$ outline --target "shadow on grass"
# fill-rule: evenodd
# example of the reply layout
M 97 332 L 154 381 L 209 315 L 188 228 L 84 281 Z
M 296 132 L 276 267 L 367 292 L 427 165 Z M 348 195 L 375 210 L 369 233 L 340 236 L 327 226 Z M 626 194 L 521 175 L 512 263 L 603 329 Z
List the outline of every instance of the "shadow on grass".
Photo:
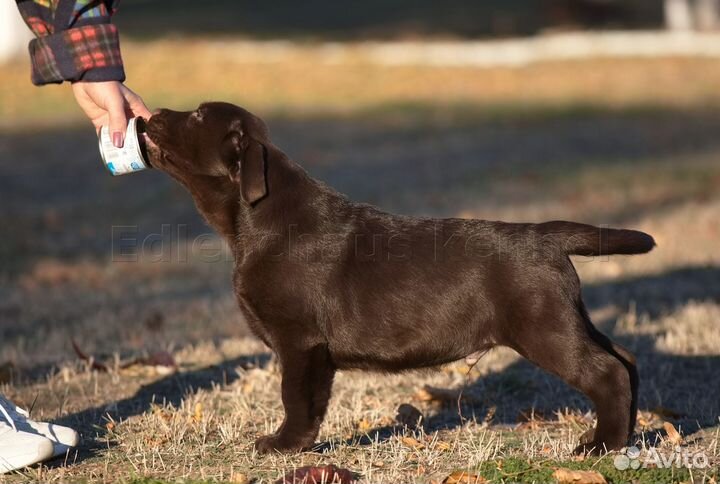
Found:
M 178 407 L 188 394 L 209 390 L 216 385 L 229 385 L 238 379 L 237 369 L 265 368 L 271 359 L 270 353 L 258 353 L 227 360 L 219 364 L 193 371 L 176 373 L 144 386 L 132 396 L 107 405 L 90 408 L 58 419 L 53 423 L 69 426 L 80 431 L 83 436 L 83 440 L 77 451 L 74 462 L 80 462 L 111 446 L 112 442 L 102 441 L 107 432 L 104 417 L 110 415 L 115 421 L 121 421 L 148 411 L 155 402 L 162 402 Z M 49 463 L 48 467 L 61 467 L 65 464 L 61 459 Z
M 637 355 L 641 381 L 639 404 L 641 410 L 662 407 L 671 409 L 678 415 L 672 421 L 686 432 L 716 426 L 720 408 L 720 388 L 710 384 L 720 372 L 720 356 L 687 356 L 667 354 L 657 351 L 652 336 L 612 337 L 633 350 Z M 472 396 L 472 404 L 451 405 L 425 419 L 424 428 L 428 431 L 456 428 L 468 419 L 483 420 L 492 407 L 494 412 L 493 423 L 508 426 L 518 423 L 518 415 L 531 409 L 539 415 L 550 416 L 569 407 L 588 412 L 593 409 L 586 399 L 559 380 L 523 359 L 500 371 L 483 377 L 464 388 L 465 395 Z M 265 367 L 271 358 L 269 352 L 232 359 L 211 367 L 171 375 L 142 388 L 134 395 L 112 404 L 112 411 L 105 405 L 85 410 L 56 421 L 102 437 L 106 431 L 102 424 L 104 414 L 121 421 L 148 411 L 154 402 L 163 401 L 178 407 L 187 394 L 208 390 L 214 385 L 229 385 L 238 378 L 236 368 Z M 590 309 L 612 304 L 624 306 L 635 300 L 640 308 L 643 300 L 651 302 L 647 307 L 654 315 L 670 312 L 694 300 L 720 300 L 720 267 L 685 268 L 661 274 L 586 286 L 584 292 Z M 342 445 L 367 445 L 388 440 L 403 430 L 403 426 L 384 426 L 349 439 L 319 443 L 314 450 L 320 452 Z M 79 450 L 78 461 L 91 457 L 108 445 L 99 438 L 86 440 Z M 644 436 L 648 444 L 653 444 L 653 434 Z M 611 321 L 598 321 L 598 327 L 606 326 Z

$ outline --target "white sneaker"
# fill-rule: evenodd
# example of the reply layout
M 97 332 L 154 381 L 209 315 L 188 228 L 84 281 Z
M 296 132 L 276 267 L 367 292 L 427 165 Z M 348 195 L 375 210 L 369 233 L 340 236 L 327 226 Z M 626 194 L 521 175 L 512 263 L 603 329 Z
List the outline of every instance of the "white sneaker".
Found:
M 49 423 L 27 420 L 28 425 L 35 431 L 43 436 L 52 442 L 54 448 L 53 457 L 64 455 L 71 449 L 75 447 L 80 443 L 79 434 L 74 430 L 70 428 Z
M 54 448 L 53 443 L 48 439 L 41 435 L 19 431 L 15 429 L 8 423 L 0 419 L 0 474 L 6 473 L 26 467 L 48 459 L 53 456 Z
M 30 434 L 39 435 L 49 440 L 53 446 L 53 452 L 51 458 L 65 454 L 69 449 L 78 445 L 79 441 L 79 436 L 77 432 L 70 428 L 48 423 L 34 421 L 30 419 L 27 411 L 21 408 L 16 406 L 1 396 L 0 397 L 0 417 L 4 415 L 9 424 L 18 431 Z

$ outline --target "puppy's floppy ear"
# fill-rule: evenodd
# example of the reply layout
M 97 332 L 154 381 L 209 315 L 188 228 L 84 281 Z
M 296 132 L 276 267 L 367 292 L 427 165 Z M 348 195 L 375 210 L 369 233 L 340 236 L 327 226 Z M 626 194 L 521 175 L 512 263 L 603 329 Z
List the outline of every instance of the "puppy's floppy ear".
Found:
M 267 164 L 267 152 L 263 144 L 234 130 L 226 136 L 222 146 L 222 155 L 228 166 L 231 178 L 240 185 L 241 196 L 245 202 L 252 205 L 267 195 L 267 182 L 266 178 Z

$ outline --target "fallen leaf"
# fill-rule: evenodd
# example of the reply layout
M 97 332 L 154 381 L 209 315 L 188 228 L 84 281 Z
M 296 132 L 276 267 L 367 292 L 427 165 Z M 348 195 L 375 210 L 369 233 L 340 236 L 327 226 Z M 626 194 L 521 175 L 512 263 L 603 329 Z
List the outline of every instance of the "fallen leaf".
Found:
M 668 422 L 664 422 L 663 427 L 667 434 L 668 440 L 672 443 L 676 445 L 682 443 L 683 439 L 679 432 L 675 428 L 672 423 Z
M 643 415 L 642 414 L 637 416 L 637 422 L 641 427 L 645 428 L 650 427 L 651 423 L 651 420 L 647 418 Z
M 451 450 L 452 446 L 449 442 L 439 441 L 435 444 L 434 449 L 440 451 L 447 451 Z
M 406 426 L 412 428 L 417 428 L 421 424 L 423 419 L 423 415 L 421 411 L 412 405 L 408 404 L 402 404 L 398 407 L 397 414 L 395 419 L 398 424 Z
M 477 474 L 471 473 L 467 471 L 456 471 L 448 476 L 443 480 L 443 484 L 483 484 L 488 482 L 485 478 Z
M 151 368 L 158 374 L 165 375 L 173 372 L 177 370 L 177 364 L 173 356 L 166 351 L 157 351 L 144 358 L 136 358 L 119 365 L 119 369 L 127 372 L 125 373 L 135 376 L 141 376 L 148 372 L 137 367 L 146 367 Z M 101 372 L 108 372 L 110 367 L 100 362 L 95 358 L 86 354 L 79 346 L 75 340 L 71 339 L 72 346 L 78 358 L 88 363 L 93 370 Z
M 346 469 L 342 469 L 332 465 L 319 467 L 309 466 L 299 468 L 287 474 L 281 479 L 277 480 L 275 484 L 350 484 L 357 481 L 356 475 L 352 472 Z
M 249 484 L 250 480 L 246 474 L 240 473 L 236 473 L 238 474 L 233 474 L 233 475 L 229 481 L 233 484 Z
M 365 433 L 372 429 L 373 427 L 372 423 L 368 420 L 364 418 L 358 422 L 356 426 L 358 431 Z
M 421 449 L 425 447 L 425 445 L 421 442 L 411 437 L 404 437 L 400 441 L 407 447 L 409 447 L 415 449 Z
M 606 480 L 599 472 L 593 471 L 572 470 L 563 468 L 560 468 L 555 470 L 552 476 L 559 484 L 606 484 Z
M 109 370 L 107 366 L 103 364 L 96 361 L 93 357 L 89 356 L 82 351 L 79 346 L 74 339 L 71 339 L 71 342 L 73 349 L 78 357 L 80 359 L 88 363 L 91 369 L 97 371 L 104 372 L 108 372 Z

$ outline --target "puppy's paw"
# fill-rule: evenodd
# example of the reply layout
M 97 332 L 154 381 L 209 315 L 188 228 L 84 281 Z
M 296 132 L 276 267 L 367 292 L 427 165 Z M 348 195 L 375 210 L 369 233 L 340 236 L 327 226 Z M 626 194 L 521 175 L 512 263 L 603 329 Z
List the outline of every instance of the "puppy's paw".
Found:
M 587 442 L 581 442 L 572 452 L 577 455 L 599 456 L 605 453 L 605 449 L 602 443 L 598 443 L 593 441 Z
M 591 428 L 581 435 L 579 441 L 581 445 L 584 444 L 588 444 L 594 440 L 595 434 L 595 428 Z
M 600 456 L 604 455 L 614 450 L 618 450 L 624 447 L 624 445 L 610 445 L 606 442 L 592 440 L 588 442 L 583 442 L 581 439 L 581 443 L 574 449 L 573 453 L 577 455 Z
M 255 447 L 259 454 L 265 454 L 273 452 L 290 453 L 294 453 L 299 452 L 310 446 L 308 445 L 304 445 L 298 442 L 291 441 L 278 434 L 274 434 L 272 435 L 262 436 L 255 441 Z
M 580 438 L 579 444 L 574 450 L 574 454 L 579 454 L 594 455 L 598 456 L 603 455 L 611 451 L 623 449 L 627 444 L 628 439 L 619 435 L 608 438 L 599 438 L 598 433 L 596 428 L 592 428 L 584 433 Z

